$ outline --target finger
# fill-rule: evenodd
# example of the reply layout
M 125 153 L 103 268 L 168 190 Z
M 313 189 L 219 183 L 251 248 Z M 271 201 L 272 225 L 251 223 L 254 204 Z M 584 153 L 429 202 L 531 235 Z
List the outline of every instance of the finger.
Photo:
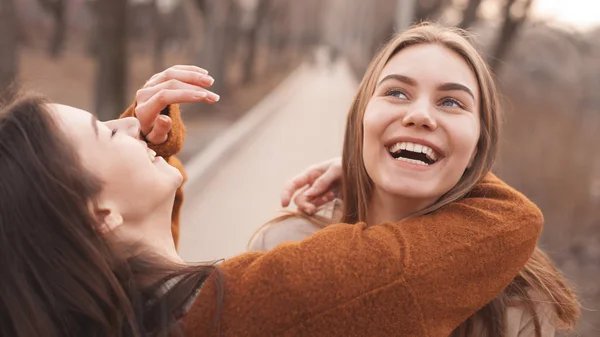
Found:
M 153 112 L 160 111 L 170 104 L 177 103 L 186 103 L 199 102 L 206 99 L 206 92 L 201 92 L 194 90 L 167 90 L 162 90 L 153 96 L 147 101 L 137 106 L 135 112 L 141 126 L 141 130 L 144 134 L 148 134 L 157 115 L 152 113 Z
M 285 184 L 281 196 L 281 203 L 282 207 L 287 207 L 290 203 L 292 196 L 299 190 L 303 187 L 310 184 L 321 175 L 322 171 L 311 167 L 293 178 Z
M 170 68 L 172 68 L 181 70 L 194 71 L 205 75 L 209 73 L 208 70 L 192 65 L 176 65 Z
M 153 144 L 162 144 L 167 140 L 169 131 L 170 131 L 172 126 L 172 122 L 171 118 L 165 115 L 162 115 L 157 118 L 152 126 L 151 131 L 145 136 L 147 141 Z
M 311 203 L 317 208 L 318 208 L 330 202 L 335 199 L 335 195 L 333 192 L 329 192 L 322 196 L 311 200 Z
M 314 214 L 318 208 L 328 203 L 334 199 L 336 195 L 332 192 L 327 192 L 326 194 L 319 196 L 315 198 L 311 198 L 307 197 L 305 193 L 301 193 L 297 195 L 294 199 L 294 203 L 296 204 L 299 209 L 303 210 L 303 212 L 310 214 Z
M 142 104 L 148 100 L 162 90 L 168 89 L 173 90 L 179 89 L 180 90 L 194 90 L 207 93 L 207 103 L 213 103 L 219 100 L 220 96 L 199 86 L 189 84 L 175 79 L 172 79 L 153 86 L 141 89 L 136 92 L 136 100 L 138 104 Z M 180 102 L 172 102 L 169 104 L 178 103 Z M 158 114 L 160 111 L 157 111 Z
M 317 178 L 309 189 L 304 193 L 309 197 L 315 197 L 319 195 L 324 193 L 332 188 L 335 183 L 341 178 L 338 171 L 331 167 L 329 167 L 324 173 Z
M 208 75 L 208 71 L 202 68 L 194 66 L 188 65 L 176 65 L 167 69 L 175 69 L 189 71 L 196 72 L 204 75 Z M 155 79 L 160 76 L 164 76 L 163 73 L 167 70 L 155 74 L 145 83 L 144 87 L 150 86 L 153 85 Z
M 170 68 L 154 76 L 145 84 L 144 88 L 154 86 L 172 79 L 178 80 L 187 83 L 200 86 L 205 88 L 209 87 L 214 83 L 214 79 L 210 76 L 193 71 L 183 70 L 174 68 Z

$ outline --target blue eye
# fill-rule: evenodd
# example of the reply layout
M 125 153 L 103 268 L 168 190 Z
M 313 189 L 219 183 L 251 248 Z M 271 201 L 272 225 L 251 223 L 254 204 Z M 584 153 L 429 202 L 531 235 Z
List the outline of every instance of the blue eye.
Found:
M 458 101 L 454 99 L 447 98 L 443 100 L 442 99 L 441 106 L 448 107 L 454 107 L 463 108 L 463 107 Z
M 401 91 L 396 89 L 392 89 L 392 90 L 387 91 L 385 95 L 387 96 L 391 96 L 402 99 L 408 99 L 406 95 Z

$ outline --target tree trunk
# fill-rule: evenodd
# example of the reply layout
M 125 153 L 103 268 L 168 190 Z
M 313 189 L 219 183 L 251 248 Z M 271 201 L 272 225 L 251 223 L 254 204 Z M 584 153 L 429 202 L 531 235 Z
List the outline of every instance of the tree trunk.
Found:
M 532 4 L 533 0 L 522 0 L 522 9 L 520 13 L 512 7 L 520 5 L 517 0 L 508 0 L 504 8 L 504 21 L 491 56 L 490 65 L 498 75 L 502 62 L 509 52 L 512 42 L 513 42 L 526 19 Z
M 271 0 L 259 0 L 254 16 L 255 16 L 253 24 L 248 31 L 247 56 L 244 61 L 243 79 L 243 83 L 247 84 L 253 81 L 254 77 L 254 67 L 256 60 L 256 56 L 258 45 L 259 32 L 263 22 L 268 12 Z
M 230 0 L 206 1 L 204 6 L 206 11 L 204 18 L 204 41 L 201 52 L 196 63 L 200 66 L 208 70 L 215 81 L 211 89 L 219 94 L 223 93 L 228 55 L 226 53 L 227 18 L 231 4 Z
M 444 9 L 451 3 L 447 0 L 436 0 L 433 4 L 429 6 L 424 6 L 422 1 L 416 2 L 415 7 L 416 7 L 413 22 L 420 22 L 427 21 L 436 20 Z
M 65 0 L 37 0 L 41 6 L 52 18 L 54 22 L 54 30 L 48 49 L 49 54 L 53 58 L 59 57 L 64 47 L 66 36 L 66 4 Z
M 127 73 L 128 69 L 127 64 L 127 1 L 119 0 L 104 0 L 98 1 L 96 14 L 98 21 L 98 39 L 100 48 L 97 51 L 96 98 L 96 112 L 100 120 L 105 120 L 114 118 L 126 108 L 126 103 Z
M 459 28 L 466 29 L 473 25 L 476 22 L 477 18 L 477 12 L 480 5 L 482 1 L 480 0 L 469 0 L 468 4 L 466 8 L 463 12 L 463 16 L 460 23 L 458 25 Z
M 153 29 L 153 70 L 155 74 L 163 70 L 165 66 L 165 54 L 166 30 L 166 26 L 164 23 L 165 18 L 159 11 L 157 1 L 153 0 L 152 3 L 152 9 L 153 21 L 152 25 Z
M 10 99 L 16 89 L 15 86 L 18 73 L 18 45 L 17 18 L 14 4 L 14 0 L 2 0 L 0 3 L 0 96 L 1 100 Z

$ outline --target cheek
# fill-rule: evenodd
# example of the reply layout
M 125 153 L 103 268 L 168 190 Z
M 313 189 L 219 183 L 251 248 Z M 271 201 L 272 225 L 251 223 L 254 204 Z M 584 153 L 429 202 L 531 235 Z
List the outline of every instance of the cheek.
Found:
M 449 134 L 450 140 L 453 144 L 453 148 L 456 156 L 462 160 L 460 161 L 470 161 L 475 151 L 480 135 L 480 129 L 479 120 L 475 118 L 470 118 L 461 121 L 460 123 L 452 123 L 452 127 Z
M 386 112 L 385 105 L 383 102 L 375 101 L 371 101 L 366 108 L 363 118 L 363 137 L 364 147 L 379 146 L 384 132 L 390 121 L 390 114 Z

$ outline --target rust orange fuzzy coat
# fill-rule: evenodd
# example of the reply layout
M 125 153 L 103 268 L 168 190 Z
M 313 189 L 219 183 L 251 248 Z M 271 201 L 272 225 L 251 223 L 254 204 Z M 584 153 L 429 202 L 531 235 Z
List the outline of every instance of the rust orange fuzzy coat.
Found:
M 223 336 L 384 336 L 446 337 L 462 322 L 490 301 L 507 286 L 523 267 L 533 252 L 542 228 L 543 218 L 538 208 L 521 194 L 490 174 L 466 197 L 432 214 L 391 223 L 368 227 L 364 223 L 332 225 L 297 243 L 284 243 L 267 252 L 247 253 L 226 261 L 219 266 L 224 282 L 224 299 L 219 304 L 215 282 L 207 281 L 184 321 L 187 337 L 216 335 Z M 217 313 L 220 304 L 223 311 Z
M 543 219 L 540 210 L 524 196 L 490 174 L 466 197 L 433 214 L 370 227 L 363 224 L 344 224 L 332 225 L 297 243 L 283 243 L 267 253 L 247 253 L 226 261 L 219 266 L 224 284 L 224 298 L 220 302 L 214 275 L 207 281 L 184 320 L 185 337 L 210 336 L 403 336 L 426 337 L 448 336 L 453 329 L 491 300 L 506 287 L 523 267 L 533 252 L 542 228 Z M 173 156 L 182 149 L 185 132 L 178 106 L 173 104 L 165 111 L 174 123 L 166 143 L 150 146 L 184 174 L 181 162 Z M 184 194 L 181 187 L 177 192 L 172 218 L 172 230 L 176 243 L 179 236 L 179 214 Z M 134 116 L 134 104 L 121 117 Z
M 166 160 L 171 165 L 179 169 L 184 179 L 184 184 L 187 178 L 181 162 L 175 155 L 180 152 L 183 147 L 185 136 L 185 128 L 180 114 L 179 105 L 173 104 L 164 109 L 161 113 L 170 117 L 172 121 L 172 128 L 168 135 L 167 139 L 164 143 L 157 145 L 148 143 L 149 147 Z M 184 196 L 182 184 L 176 192 L 171 221 L 171 229 L 176 246 L 178 245 L 180 230 L 180 214 Z M 121 114 L 120 118 L 131 117 L 135 117 L 135 111 L 136 103 L 134 103 L 123 113 Z

